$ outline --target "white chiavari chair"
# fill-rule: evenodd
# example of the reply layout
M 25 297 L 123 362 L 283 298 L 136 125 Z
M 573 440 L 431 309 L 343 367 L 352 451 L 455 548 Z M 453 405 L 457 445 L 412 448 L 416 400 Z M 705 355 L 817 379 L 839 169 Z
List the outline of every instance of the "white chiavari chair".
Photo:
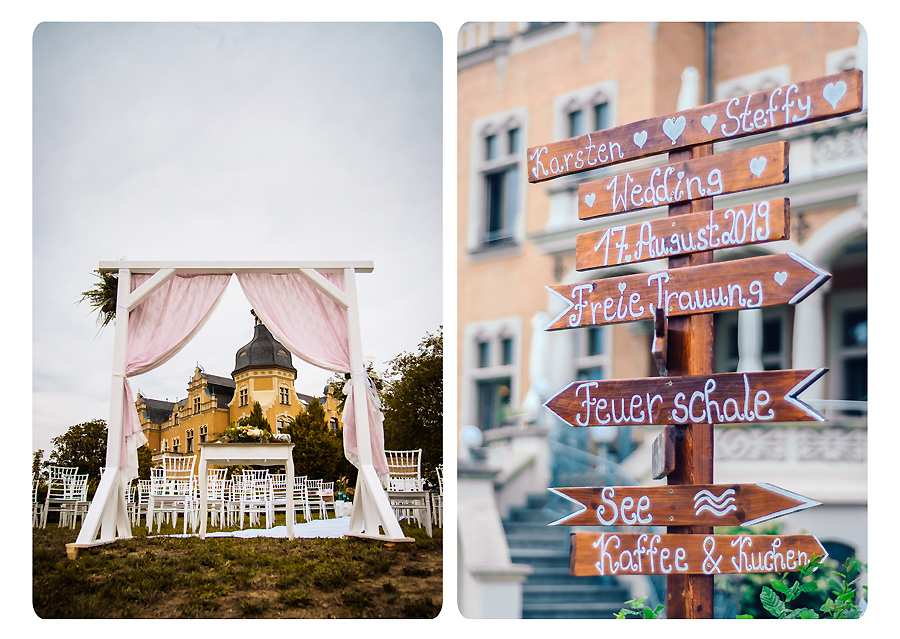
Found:
M 172 526 L 176 526 L 179 512 L 184 516 L 184 534 L 187 533 L 188 520 L 191 520 L 192 529 L 196 530 L 198 522 L 196 507 L 196 479 L 193 473 L 196 456 L 187 457 L 177 456 L 164 456 L 162 468 L 151 468 L 151 485 L 147 509 L 147 522 L 148 530 L 152 530 L 154 517 L 157 523 L 157 532 L 160 532 L 163 518 L 171 519 Z
M 272 527 L 274 517 L 271 485 L 268 469 L 259 470 L 243 469 L 242 476 L 240 498 L 240 528 L 243 529 L 244 515 L 248 514 L 250 525 L 259 524 L 259 515 L 263 514 L 266 518 L 266 528 Z
M 224 467 L 222 468 L 207 468 L 207 506 L 210 518 L 210 525 L 223 527 L 226 519 L 226 478 L 228 469 Z
M 419 526 L 425 528 L 430 537 L 432 533 L 432 525 L 431 502 L 430 494 L 425 490 L 424 481 L 421 475 L 421 449 L 413 450 L 389 450 L 385 451 L 390 476 L 387 494 L 389 501 L 399 520 L 406 519 L 415 519 Z
M 438 493 L 432 493 L 432 509 L 433 521 L 438 527 L 442 527 L 443 509 L 443 491 L 442 464 L 436 467 L 436 472 L 438 484 Z
M 307 481 L 307 476 L 295 476 L 294 481 L 294 499 L 295 511 L 302 511 L 304 515 L 304 521 L 307 522 L 311 521 L 311 515 Z
M 41 482 L 40 474 L 33 474 L 32 491 L 32 524 L 34 528 L 41 524 L 41 520 L 43 505 L 38 500 L 38 493 Z
M 72 489 L 72 483 L 78 471 L 77 467 L 69 467 L 49 466 L 48 471 L 48 489 L 41 515 L 41 527 L 45 529 L 48 516 L 50 512 L 59 512 L 59 526 L 65 525 L 65 513 L 69 508 L 74 500 Z
M 322 486 L 324 481 L 320 479 L 306 479 L 307 497 L 309 505 L 309 510 L 311 514 L 314 510 L 318 510 L 320 517 L 324 519 L 327 518 L 327 514 L 325 510 L 325 505 L 321 494 Z

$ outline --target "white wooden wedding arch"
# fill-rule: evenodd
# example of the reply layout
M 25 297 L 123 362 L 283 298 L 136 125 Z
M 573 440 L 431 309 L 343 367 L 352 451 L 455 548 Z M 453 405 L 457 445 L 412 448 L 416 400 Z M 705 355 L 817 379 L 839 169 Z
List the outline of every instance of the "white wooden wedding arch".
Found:
M 124 442 L 123 432 L 127 383 L 126 363 L 129 334 L 129 315 L 173 276 L 260 274 L 298 274 L 315 287 L 316 293 L 334 302 L 347 313 L 347 333 L 350 367 L 352 392 L 348 399 L 348 408 L 352 398 L 359 472 L 348 535 L 387 541 L 412 541 L 403 534 L 375 468 L 375 455 L 384 456 L 383 437 L 376 433 L 374 454 L 372 428 L 382 428 L 370 420 L 369 406 L 374 400 L 370 397 L 362 354 L 359 312 L 356 292 L 355 273 L 370 273 L 374 268 L 372 262 L 345 262 L 335 261 L 313 262 L 100 262 L 100 273 L 118 272 L 118 283 L 111 388 L 111 399 L 105 470 L 76 541 L 66 546 L 69 557 L 76 558 L 79 549 L 131 538 L 131 528 L 125 500 L 125 487 L 135 474 L 134 441 Z M 343 272 L 343 286 L 339 287 L 322 274 Z M 141 274 L 149 278 L 132 290 L 132 274 Z M 133 446 L 131 468 L 122 454 L 129 444 Z M 159 363 L 169 359 L 191 339 L 187 337 Z M 293 354 L 316 365 L 322 365 L 286 345 Z M 196 333 L 211 313 L 211 308 L 190 336 Z M 265 312 L 256 309 L 265 323 Z

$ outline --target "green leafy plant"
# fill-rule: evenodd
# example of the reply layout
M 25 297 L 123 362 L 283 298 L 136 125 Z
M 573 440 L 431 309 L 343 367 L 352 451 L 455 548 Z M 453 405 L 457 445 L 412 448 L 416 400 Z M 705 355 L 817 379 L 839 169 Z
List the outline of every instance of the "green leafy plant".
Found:
M 92 308 L 97 314 L 97 321 L 101 329 L 115 320 L 118 283 L 117 274 L 95 270 L 92 274 L 98 278 L 93 287 L 81 293 L 80 302 L 87 301 Z
M 816 580 L 809 580 L 814 572 L 823 565 L 823 557 L 814 557 L 810 562 L 800 568 L 799 577 L 789 586 L 787 572 L 781 578 L 772 580 L 771 587 L 765 585 L 760 592 L 760 601 L 764 609 L 772 616 L 779 619 L 858 618 L 863 614 L 857 598 L 856 585 L 866 567 L 853 557 L 847 559 L 839 570 L 834 570 L 827 580 L 827 586 L 834 598 L 829 596 L 817 611 L 808 607 L 794 608 L 791 604 L 804 594 L 816 593 L 820 588 L 820 582 Z M 753 615 L 743 614 L 736 617 L 740 619 L 753 619 Z M 855 573 L 855 578 L 849 578 Z M 862 587 L 867 592 L 867 586 Z
M 834 599 L 830 597 L 820 609 L 824 613 L 830 618 L 839 619 L 861 618 L 862 612 L 860 604 L 856 601 L 857 595 L 856 585 L 862 576 L 863 570 L 867 570 L 867 564 L 863 565 L 857 559 L 850 557 L 842 567 L 843 572 L 835 571 L 831 574 L 836 575 L 839 579 L 833 577 L 828 580 Z M 868 585 L 863 585 L 863 601 L 867 600 Z M 848 581 L 848 578 L 856 571 L 856 576 Z
M 652 609 L 642 603 L 647 599 L 645 598 L 634 599 L 624 602 L 629 605 L 631 609 L 624 608 L 614 615 L 616 619 L 623 619 L 630 615 L 638 616 L 647 619 L 656 619 L 660 618 L 660 614 L 665 610 L 665 604 L 659 604 Z
M 796 581 L 789 587 L 786 582 L 787 572 L 780 579 L 776 579 L 771 582 L 771 588 L 767 586 L 763 587 L 760 596 L 760 600 L 767 612 L 776 618 L 818 618 L 817 612 L 809 608 L 803 608 L 791 609 L 789 604 L 802 594 L 814 592 L 818 589 L 818 584 L 814 581 L 800 581 L 810 575 L 821 566 L 822 557 L 813 557 L 811 561 L 805 565 L 800 567 L 800 579 Z

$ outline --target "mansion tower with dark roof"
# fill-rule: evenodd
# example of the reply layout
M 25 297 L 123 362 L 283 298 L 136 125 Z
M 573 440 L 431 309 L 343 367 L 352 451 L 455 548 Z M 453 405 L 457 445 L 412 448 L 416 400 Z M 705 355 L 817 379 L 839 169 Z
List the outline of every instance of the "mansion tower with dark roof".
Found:
M 186 397 L 174 402 L 152 399 L 138 394 L 136 405 L 142 428 L 154 455 L 165 453 L 197 454 L 197 443 L 215 441 L 228 426 L 251 412 L 254 402 L 258 402 L 274 432 L 280 432 L 289 420 L 305 410 L 312 397 L 297 393 L 294 386 L 297 375 L 290 352 L 276 339 L 262 323 L 256 323 L 252 341 L 236 350 L 235 366 L 230 378 L 207 374 L 198 364 L 188 384 Z

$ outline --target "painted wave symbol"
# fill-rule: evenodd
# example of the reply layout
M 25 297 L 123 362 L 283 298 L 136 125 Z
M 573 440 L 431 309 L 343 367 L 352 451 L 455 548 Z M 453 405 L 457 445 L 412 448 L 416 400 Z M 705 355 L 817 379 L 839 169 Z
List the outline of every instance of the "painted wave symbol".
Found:
M 694 495 L 695 516 L 704 511 L 709 511 L 714 515 L 719 517 L 723 516 L 732 511 L 738 510 L 734 499 L 735 491 L 732 489 L 727 489 L 721 495 L 717 496 L 708 490 L 704 489 Z

